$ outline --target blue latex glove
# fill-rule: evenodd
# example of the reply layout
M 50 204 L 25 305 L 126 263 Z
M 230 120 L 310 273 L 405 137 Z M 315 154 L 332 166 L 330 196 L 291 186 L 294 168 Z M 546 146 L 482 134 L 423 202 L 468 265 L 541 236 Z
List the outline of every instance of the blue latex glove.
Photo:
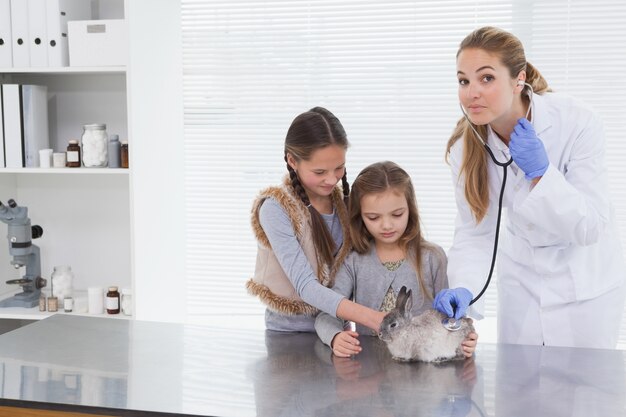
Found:
M 470 291 L 465 288 L 455 288 L 453 289 L 442 289 L 435 297 L 433 304 L 433 308 L 458 320 L 464 316 L 469 305 L 473 297 Z
M 511 156 L 516 164 L 525 174 L 525 179 L 530 180 L 542 176 L 546 171 L 549 165 L 549 161 L 543 144 L 536 134 L 533 126 L 526 118 L 520 118 L 510 137 L 509 148 Z

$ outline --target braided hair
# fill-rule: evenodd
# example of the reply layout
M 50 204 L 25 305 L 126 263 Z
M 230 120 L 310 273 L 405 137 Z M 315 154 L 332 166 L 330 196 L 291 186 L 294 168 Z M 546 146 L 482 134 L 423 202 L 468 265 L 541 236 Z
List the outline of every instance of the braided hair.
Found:
M 303 203 L 308 208 L 311 219 L 313 242 L 317 252 L 318 264 L 318 270 L 324 265 L 331 266 L 334 260 L 335 246 L 334 240 L 321 215 L 313 206 L 296 172 L 288 163 L 288 154 L 292 156 L 296 161 L 309 160 L 313 152 L 330 145 L 337 145 L 347 148 L 349 144 L 345 131 L 338 118 L 325 108 L 316 107 L 299 115 L 294 119 L 289 128 L 285 139 L 284 156 L 292 187 Z M 345 170 L 342 179 L 344 202 L 347 206 L 350 189 Z

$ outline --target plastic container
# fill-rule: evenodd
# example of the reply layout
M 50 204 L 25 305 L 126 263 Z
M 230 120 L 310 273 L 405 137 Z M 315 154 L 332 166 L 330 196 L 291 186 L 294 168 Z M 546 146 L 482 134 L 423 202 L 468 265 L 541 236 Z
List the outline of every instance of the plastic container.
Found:
M 132 314 L 133 305 L 132 294 L 132 290 L 130 289 L 125 288 L 121 290 L 121 309 L 123 314 L 127 316 L 131 316 Z
M 121 168 L 121 159 L 120 161 L 121 153 L 121 144 L 119 140 L 119 136 L 116 134 L 112 134 L 109 136 L 108 149 L 108 164 L 109 168 Z
M 88 287 L 88 314 L 102 314 L 104 310 L 104 295 L 102 287 Z
M 105 124 L 88 124 L 83 126 L 83 134 L 81 138 L 82 148 L 82 161 L 84 167 L 106 167 L 108 162 L 108 138 Z

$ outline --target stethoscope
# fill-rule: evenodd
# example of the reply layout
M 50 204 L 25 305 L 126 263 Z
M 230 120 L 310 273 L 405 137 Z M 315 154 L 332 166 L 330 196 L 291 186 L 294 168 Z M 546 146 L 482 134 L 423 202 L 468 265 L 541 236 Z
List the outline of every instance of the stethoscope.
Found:
M 477 138 L 481 142 L 494 163 L 503 168 L 503 178 L 498 201 L 498 209 L 492 257 L 489 273 L 486 281 L 482 289 L 477 296 L 473 298 L 469 304 L 470 306 L 483 296 L 489 285 L 494 271 L 498 245 L 502 208 L 503 198 L 507 177 L 507 167 L 511 165 L 513 161 L 512 157 L 503 162 L 497 160 L 494 154 L 488 145 L 487 140 L 483 139 L 474 126 L 462 105 L 459 103 L 463 115 Z M 461 327 L 461 323 L 452 317 L 447 317 L 442 320 L 443 327 L 450 331 L 458 331 Z M 534 91 L 531 85 L 521 80 L 517 83 L 529 88 L 530 92 L 529 96 L 530 102 L 525 117 L 527 120 L 533 106 L 533 97 Z

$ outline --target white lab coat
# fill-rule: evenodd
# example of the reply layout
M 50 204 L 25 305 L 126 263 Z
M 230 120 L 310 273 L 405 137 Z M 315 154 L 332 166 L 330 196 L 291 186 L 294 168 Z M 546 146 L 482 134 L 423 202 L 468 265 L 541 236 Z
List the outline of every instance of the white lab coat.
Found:
M 532 121 L 537 134 L 544 144 L 550 163 L 549 168 L 535 187 L 531 188 L 521 169 L 514 163 L 509 167 L 503 202 L 503 213 L 497 262 L 499 341 L 509 343 L 579 346 L 614 347 L 623 307 L 626 272 L 613 208 L 609 198 L 607 172 L 604 160 L 605 143 L 602 125 L 598 117 L 581 103 L 569 97 L 552 93 L 533 96 Z M 458 210 L 454 241 L 449 253 L 448 272 L 450 287 L 466 287 L 476 296 L 487 279 L 492 256 L 499 194 L 504 171 L 489 159 L 488 168 L 490 203 L 486 217 L 477 226 L 464 196 L 463 180 L 459 175 L 463 152 L 463 140 L 458 140 L 451 149 L 450 160 Z M 510 154 L 507 146 L 490 129 L 488 143 L 498 161 L 507 161 Z M 470 310 L 469 314 L 481 319 L 484 299 L 480 299 Z M 583 329 L 577 327 L 576 318 L 583 316 L 598 320 Z M 597 303 L 603 297 L 613 297 L 598 309 Z M 607 323 L 609 318 L 618 322 Z

